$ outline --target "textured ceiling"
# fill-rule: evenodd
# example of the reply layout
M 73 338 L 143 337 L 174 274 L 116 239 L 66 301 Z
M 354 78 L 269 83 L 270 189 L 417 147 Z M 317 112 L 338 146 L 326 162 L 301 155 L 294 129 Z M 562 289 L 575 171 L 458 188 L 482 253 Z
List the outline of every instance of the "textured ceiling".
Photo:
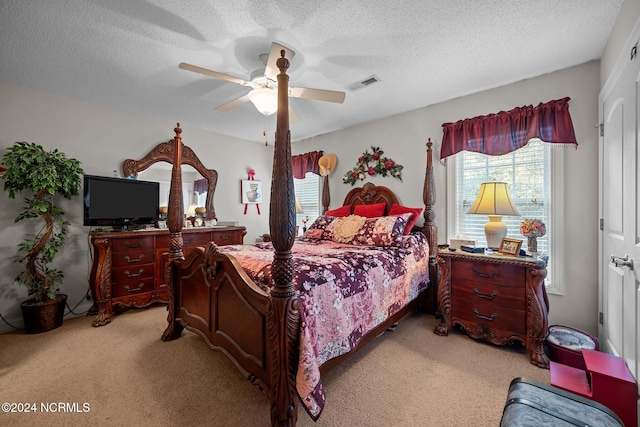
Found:
M 0 0 L 0 81 L 39 89 L 148 116 L 259 142 L 265 127 L 273 135 L 276 115 L 265 118 L 248 102 L 229 112 L 217 112 L 214 108 L 249 92 L 249 88 L 178 69 L 182 61 L 246 79 L 261 63 L 258 55 L 269 52 L 272 40 L 285 45 L 296 51 L 289 72 L 291 85 L 347 92 L 344 105 L 305 99 L 291 99 L 290 104 L 301 120 L 291 124 L 292 140 L 300 140 L 598 59 L 601 55 L 623 0 L 392 0 L 258 1 L 254 0 Z M 348 90 L 349 85 L 375 74 L 381 82 L 356 91 Z

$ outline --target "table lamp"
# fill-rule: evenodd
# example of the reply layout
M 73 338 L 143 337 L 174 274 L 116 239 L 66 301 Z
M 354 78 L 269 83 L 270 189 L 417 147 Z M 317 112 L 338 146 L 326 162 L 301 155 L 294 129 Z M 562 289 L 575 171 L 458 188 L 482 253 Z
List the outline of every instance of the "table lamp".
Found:
M 472 214 L 483 214 L 489 216 L 489 221 L 484 228 L 488 248 L 497 249 L 500 247 L 502 239 L 507 236 L 507 226 L 502 221 L 502 215 L 520 216 L 512 201 L 508 189 L 507 184 L 503 182 L 489 182 L 481 184 L 477 197 L 474 203 L 467 213 Z

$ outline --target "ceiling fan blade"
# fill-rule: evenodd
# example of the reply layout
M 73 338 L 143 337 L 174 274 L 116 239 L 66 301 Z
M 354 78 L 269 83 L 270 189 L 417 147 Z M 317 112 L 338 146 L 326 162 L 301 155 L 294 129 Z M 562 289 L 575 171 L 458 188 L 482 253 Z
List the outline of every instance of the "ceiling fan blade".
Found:
M 249 96 L 245 95 L 238 98 L 219 106 L 215 108 L 215 110 L 223 112 L 228 111 L 248 101 L 249 101 Z
M 276 81 L 279 70 L 276 64 L 277 59 L 281 57 L 281 50 L 285 50 L 285 57 L 291 62 L 295 55 L 294 51 L 284 46 L 274 42 L 272 42 L 271 48 L 266 65 L 265 70 L 265 76 L 271 80 Z
M 296 98 L 302 98 L 318 100 L 337 103 L 343 103 L 345 98 L 345 92 L 327 90 L 296 87 L 289 87 L 289 96 Z
M 245 86 L 251 85 L 246 81 L 240 78 L 225 74 L 197 66 L 186 63 L 180 63 L 178 68 L 198 73 L 219 79 L 238 84 Z

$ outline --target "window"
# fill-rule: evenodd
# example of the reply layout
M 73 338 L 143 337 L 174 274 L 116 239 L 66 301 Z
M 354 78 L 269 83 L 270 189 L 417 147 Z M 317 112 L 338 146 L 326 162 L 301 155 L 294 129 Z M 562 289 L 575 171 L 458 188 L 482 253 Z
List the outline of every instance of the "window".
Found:
M 449 227 L 449 238 L 463 236 L 477 242 L 477 246 L 486 246 L 484 227 L 488 220 L 486 215 L 466 214 L 476 197 L 481 183 L 494 180 L 507 183 L 513 201 L 522 216 L 503 216 L 502 221 L 508 226 L 508 237 L 524 240 L 523 249 L 526 249 L 526 238 L 520 234 L 520 224 L 523 218 L 540 218 L 547 226 L 547 234 L 538 239 L 538 251 L 549 256 L 546 284 L 549 292 L 560 293 L 560 234 L 562 218 L 561 203 L 556 202 L 562 193 L 562 171 L 555 171 L 561 164 L 562 149 L 552 149 L 549 145 L 536 140 L 522 148 L 502 156 L 493 156 L 465 151 L 461 152 L 448 161 L 449 182 L 453 184 L 448 186 L 449 198 Z
M 296 223 L 300 228 L 300 234 L 302 231 L 304 218 L 308 216 L 309 220 L 307 226 L 311 225 L 320 214 L 321 213 L 320 200 L 320 176 L 310 172 L 307 172 L 304 179 L 298 179 L 294 178 L 294 191 L 299 204 L 302 209 L 303 213 L 296 213 Z

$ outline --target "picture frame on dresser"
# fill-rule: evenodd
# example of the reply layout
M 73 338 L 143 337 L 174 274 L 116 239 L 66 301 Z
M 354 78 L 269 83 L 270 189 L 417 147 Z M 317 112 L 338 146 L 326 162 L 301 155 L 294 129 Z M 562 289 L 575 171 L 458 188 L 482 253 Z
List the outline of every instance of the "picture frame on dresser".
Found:
M 520 252 L 520 249 L 522 245 L 523 241 L 518 239 L 503 238 L 498 252 L 501 254 L 505 255 L 518 256 Z

